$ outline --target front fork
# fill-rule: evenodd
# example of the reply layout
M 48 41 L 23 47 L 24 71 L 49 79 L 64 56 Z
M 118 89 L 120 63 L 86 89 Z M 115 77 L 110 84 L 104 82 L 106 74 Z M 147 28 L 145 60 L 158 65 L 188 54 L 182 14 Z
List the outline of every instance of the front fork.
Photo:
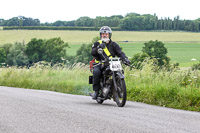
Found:
M 112 76 L 114 87 L 114 88 L 117 93 L 117 85 L 116 81 L 115 72 L 112 72 Z

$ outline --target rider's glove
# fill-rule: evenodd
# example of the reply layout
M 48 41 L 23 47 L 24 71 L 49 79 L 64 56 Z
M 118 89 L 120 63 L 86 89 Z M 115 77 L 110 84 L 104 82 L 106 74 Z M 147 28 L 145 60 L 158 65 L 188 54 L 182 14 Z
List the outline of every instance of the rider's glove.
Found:
M 126 57 L 123 61 L 124 64 L 130 66 L 131 63 L 129 59 L 127 58 Z
M 102 48 L 103 50 L 106 46 L 106 44 L 105 43 L 101 43 L 100 46 L 99 44 L 97 48 Z
M 97 51 L 97 53 L 101 55 L 102 53 L 103 55 L 103 49 L 102 48 L 98 48 Z

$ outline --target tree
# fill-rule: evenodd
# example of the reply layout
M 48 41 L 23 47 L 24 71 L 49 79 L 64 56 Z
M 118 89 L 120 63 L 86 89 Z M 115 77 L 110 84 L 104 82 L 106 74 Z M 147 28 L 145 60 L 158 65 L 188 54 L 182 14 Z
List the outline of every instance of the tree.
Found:
M 13 66 L 22 66 L 27 65 L 29 61 L 27 55 L 25 53 L 25 48 L 26 48 L 24 43 L 22 43 L 16 42 L 14 45 L 13 44 L 9 50 L 9 53 L 7 59 L 7 64 Z
M 0 26 L 3 26 L 4 24 L 4 19 L 0 19 Z
M 6 62 L 6 53 L 5 49 L 1 48 L 0 49 L 0 63 L 4 63 Z M 1 64 L 0 65 L 1 67 Z
M 71 21 L 67 21 L 65 25 L 66 26 L 75 26 L 75 20 Z
M 66 59 L 66 48 L 68 47 L 68 43 L 66 43 L 60 38 L 53 38 L 46 40 L 33 38 L 27 45 L 26 49 L 26 53 L 29 59 L 29 62 L 30 64 L 35 63 L 41 61 L 45 61 L 50 62 L 54 64 L 55 63 L 64 61 L 61 59 Z
M 26 51 L 25 51 L 29 59 L 29 62 L 30 64 L 38 62 L 43 60 L 43 58 L 45 51 L 44 45 L 45 41 L 41 39 L 32 38 L 34 39 L 30 39 L 32 40 L 27 44 Z
M 90 60 L 91 61 L 93 58 L 93 56 L 91 54 L 92 45 L 95 44 L 93 43 L 101 39 L 99 38 L 101 37 L 96 37 L 94 38 L 93 38 L 92 42 L 89 44 L 82 44 L 82 45 L 77 51 L 76 58 L 76 62 L 80 62 L 86 64 L 88 64 Z
M 58 38 L 54 38 L 47 40 L 46 39 L 42 49 L 44 49 L 43 57 L 42 57 L 45 61 L 53 63 L 62 62 L 62 58 L 64 58 L 65 60 L 66 56 L 66 48 L 68 47 L 68 43 L 65 43 L 60 37 Z
M 158 27 L 158 18 L 156 18 L 155 14 L 154 16 L 149 14 L 140 15 L 135 13 L 129 13 L 131 14 L 127 14 L 126 17 L 124 17 L 121 21 L 120 25 L 121 29 L 126 30 L 150 30 L 157 29 Z
M 89 27 L 93 27 L 96 29 L 98 28 L 106 25 L 112 27 L 117 27 L 117 29 L 126 30 L 178 30 L 182 30 L 195 32 L 199 32 L 200 30 L 200 19 L 192 20 L 181 20 L 179 16 L 177 16 L 172 19 L 168 17 L 161 17 L 159 20 L 157 15 L 156 17 L 156 14 L 150 15 L 152 14 L 143 14 L 143 15 L 136 13 L 127 13 L 124 18 L 122 15 L 114 15 L 109 17 L 105 16 L 106 17 L 98 16 L 94 19 L 91 18 L 86 16 L 81 17 L 76 20 L 68 21 L 61 21 L 59 20 L 53 23 L 40 23 L 39 19 L 28 18 L 23 16 L 14 17 L 8 20 L 0 19 L 0 26 L 17 26 L 21 27 L 26 26 L 70 26 Z M 17 27 L 12 27 L 15 28 Z
M 112 15 L 111 18 L 116 18 L 123 19 L 123 16 L 121 15 Z
M 140 24 L 141 22 L 141 18 L 136 16 L 129 16 L 131 17 L 126 17 L 121 21 L 120 26 L 122 29 L 127 30 L 140 30 L 140 27 L 138 27 L 142 25 Z
M 133 17 L 140 16 L 140 14 L 136 13 L 127 13 L 125 17 Z
M 6 57 L 6 60 L 9 53 L 9 51 L 12 46 L 13 45 L 9 43 L 7 44 L 2 45 L 2 47 L 5 51 Z
M 87 17 L 80 17 L 80 18 L 76 20 L 75 25 L 78 26 L 88 26 L 86 27 L 90 26 L 94 26 L 94 20 L 86 16 Z
M 67 22 L 61 21 L 60 20 L 55 22 L 51 25 L 56 26 L 65 26 L 65 23 Z
M 6 27 L 7 26 L 19 26 L 20 24 L 19 25 L 20 22 L 18 18 L 19 17 L 15 17 L 13 18 L 8 20 L 4 23 Z
M 21 18 L 23 21 L 23 26 L 40 26 L 40 20 L 39 19 L 27 18 L 22 16 L 22 18 Z
M 116 17 L 112 17 L 114 18 L 110 18 L 109 26 L 112 27 L 118 27 L 120 23 L 120 18 Z
M 164 65 L 168 65 L 170 60 L 169 56 L 168 58 L 167 55 L 167 47 L 166 49 L 164 45 L 161 41 L 157 41 L 158 40 L 154 41 L 150 41 L 146 43 L 143 44 L 146 45 L 142 48 L 142 52 L 146 53 L 152 58 L 156 58 L 158 61 L 158 65 L 160 66 Z
M 76 62 L 80 62 L 86 64 L 90 63 L 88 62 L 91 61 L 93 57 L 92 58 L 91 51 L 91 46 L 86 44 L 82 44 L 81 46 L 77 51 L 76 58 Z
M 109 26 L 108 21 L 107 19 L 109 18 L 105 17 L 97 16 L 95 20 L 95 27 L 101 27 L 106 25 Z

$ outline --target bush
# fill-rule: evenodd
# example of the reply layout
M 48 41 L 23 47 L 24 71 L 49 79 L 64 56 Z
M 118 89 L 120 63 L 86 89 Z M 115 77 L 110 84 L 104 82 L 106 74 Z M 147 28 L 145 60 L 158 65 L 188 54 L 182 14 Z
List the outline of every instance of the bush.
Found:
M 0 49 L 0 63 L 5 63 L 6 65 L 13 66 L 21 66 L 30 65 L 41 61 L 45 61 L 51 63 L 51 64 L 60 63 L 66 63 L 65 61 L 67 60 L 66 51 L 66 47 L 68 47 L 68 43 L 66 43 L 60 38 L 52 38 L 47 40 L 43 39 L 39 39 L 33 38 L 26 46 L 23 41 L 23 43 L 16 42 L 15 44 L 4 44 Z
M 62 58 L 65 59 L 66 57 L 66 49 L 64 48 L 68 47 L 68 43 L 65 43 L 60 37 L 58 38 L 54 38 L 47 40 L 46 39 L 43 47 L 44 49 L 43 60 L 46 60 L 44 61 L 55 63 L 64 61 L 62 59 Z
M 30 64 L 38 62 L 43 60 L 49 62 L 54 63 L 59 62 L 63 62 L 63 59 L 66 59 L 66 47 L 68 47 L 68 44 L 64 42 L 61 38 L 54 38 L 46 40 L 33 38 L 27 45 L 26 52 L 26 53 L 29 59 L 29 62 Z
M 35 62 L 41 61 L 43 60 L 43 56 L 45 51 L 44 46 L 44 40 L 40 39 L 33 38 L 27 45 L 26 49 L 26 53 L 29 59 L 29 63 L 31 64 Z
M 0 63 L 4 63 L 6 62 L 6 53 L 5 49 L 1 48 L 0 49 Z M 0 65 L 1 67 L 1 64 Z
M 0 63 L 7 64 L 7 56 L 9 53 L 10 47 L 11 49 L 12 44 L 5 44 L 1 46 L 0 51 Z M 2 65 L 3 64 L 0 65 L 1 67 Z
M 81 46 L 77 51 L 76 58 L 76 62 L 80 62 L 86 64 L 88 64 L 90 60 L 91 61 L 93 58 L 91 54 L 91 46 L 88 44 L 82 44 Z
M 198 63 L 193 65 L 192 66 L 192 70 L 200 70 L 200 63 Z
M 7 64 L 13 66 L 22 66 L 27 65 L 29 61 L 28 57 L 25 53 L 25 48 L 26 50 L 25 44 L 23 43 L 16 42 L 15 44 L 10 47 L 9 52 L 7 56 Z
M 167 47 L 166 49 L 164 45 L 161 41 L 157 41 L 158 40 L 154 41 L 150 41 L 146 43 L 143 44 L 146 45 L 142 48 L 142 52 L 146 53 L 152 58 L 156 58 L 158 61 L 158 66 L 168 65 L 170 60 L 170 59 L 171 58 L 167 57 Z
M 132 67 L 137 68 L 135 69 L 140 69 L 142 68 L 144 63 L 145 63 L 145 59 L 150 59 L 152 60 L 154 65 L 156 65 L 157 70 L 158 69 L 162 68 L 170 70 L 175 68 L 179 65 L 178 63 L 174 64 L 169 64 L 170 60 L 170 59 L 167 55 L 167 48 L 165 48 L 163 43 L 159 41 L 155 40 L 157 41 L 150 41 L 146 43 L 143 44 L 145 45 L 142 49 L 142 53 L 138 53 L 134 55 L 131 59 L 131 63 Z
M 82 44 L 81 46 L 77 51 L 76 58 L 76 62 L 80 62 L 85 64 L 89 64 L 89 63 L 93 58 L 93 56 L 91 54 L 92 45 L 95 44 L 93 43 L 101 39 L 99 38 L 101 37 L 96 37 L 94 38 L 93 38 L 92 42 L 89 44 Z
M 135 54 L 130 60 L 131 62 L 131 66 L 137 69 L 141 69 L 142 68 L 142 64 L 145 59 L 149 58 L 149 55 L 146 53 L 139 53 Z
M 2 45 L 2 48 L 5 50 L 6 54 L 6 58 L 9 53 L 9 51 L 13 44 L 7 43 L 9 44 L 6 44 Z

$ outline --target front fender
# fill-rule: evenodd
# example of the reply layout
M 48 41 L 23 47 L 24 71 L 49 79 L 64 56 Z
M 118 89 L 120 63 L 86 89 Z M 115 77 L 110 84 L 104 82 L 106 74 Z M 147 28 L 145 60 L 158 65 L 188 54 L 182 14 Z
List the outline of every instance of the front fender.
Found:
M 116 73 L 117 74 L 115 75 L 120 77 L 120 79 L 124 79 L 125 78 L 124 74 L 119 71 Z

